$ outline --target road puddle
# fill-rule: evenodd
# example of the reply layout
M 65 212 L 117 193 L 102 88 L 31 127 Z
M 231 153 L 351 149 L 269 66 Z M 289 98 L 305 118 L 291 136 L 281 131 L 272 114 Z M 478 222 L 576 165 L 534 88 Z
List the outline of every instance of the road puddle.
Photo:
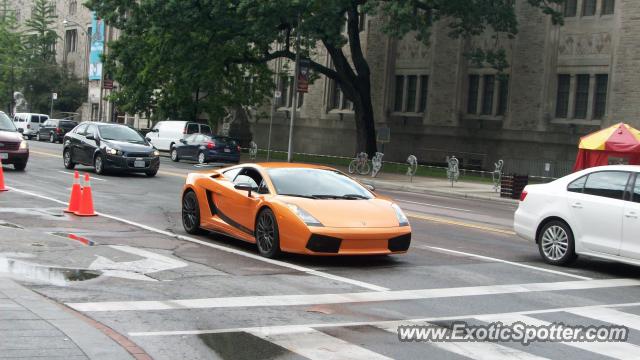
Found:
M 11 223 L 7 222 L 0 222 L 0 226 L 15 229 L 24 229 L 24 228 L 16 224 Z
M 58 286 L 64 286 L 69 285 L 69 283 L 93 279 L 101 275 L 101 272 L 92 270 L 50 267 L 14 259 L 4 257 L 0 257 L 0 273 L 6 273 L 10 275 L 34 281 L 49 283 Z
M 88 246 L 93 246 L 97 244 L 93 241 L 84 237 L 72 233 L 58 232 L 52 232 L 49 234 L 53 235 L 76 241 Z
M 277 359 L 289 354 L 287 350 L 273 343 L 251 334 L 242 332 L 229 332 L 231 333 L 205 334 L 198 335 L 205 345 L 211 349 L 219 358 L 239 360 L 244 359 Z

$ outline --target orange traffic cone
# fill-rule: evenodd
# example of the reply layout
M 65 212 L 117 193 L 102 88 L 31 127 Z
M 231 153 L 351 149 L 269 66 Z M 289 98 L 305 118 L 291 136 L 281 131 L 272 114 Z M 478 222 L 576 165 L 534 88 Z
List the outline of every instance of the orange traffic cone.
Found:
M 0 192 L 8 191 L 9 190 L 5 188 L 4 179 L 4 175 L 2 166 L 2 162 L 0 159 Z
M 94 210 L 90 180 L 89 174 L 85 174 L 84 182 L 79 209 L 73 213 L 76 215 L 81 216 L 95 216 L 97 215 Z
M 71 191 L 68 207 L 64 212 L 69 213 L 74 213 L 79 210 L 82 194 L 80 183 L 80 179 L 78 171 L 75 171 L 74 175 L 74 179 Z

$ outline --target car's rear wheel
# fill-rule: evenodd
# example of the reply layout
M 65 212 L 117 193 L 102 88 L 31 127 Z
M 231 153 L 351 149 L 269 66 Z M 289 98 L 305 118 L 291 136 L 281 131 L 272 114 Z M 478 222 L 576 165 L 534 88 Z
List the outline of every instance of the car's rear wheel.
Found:
M 36 139 L 37 141 L 41 141 L 41 137 L 39 131 L 36 135 Z
M 178 153 L 176 148 L 172 148 L 171 151 L 171 160 L 178 163 L 179 159 Z
M 63 153 L 63 160 L 65 168 L 70 170 L 75 168 L 75 164 L 72 160 L 71 151 L 70 149 L 65 149 Z
M 189 191 L 184 194 L 182 201 L 182 220 L 183 226 L 186 232 L 190 234 L 197 234 L 202 233 L 202 229 L 200 227 L 200 217 L 199 206 L 196 194 L 193 191 Z
M 94 166 L 96 174 L 101 175 L 103 175 L 105 171 L 104 167 L 104 163 L 103 158 L 101 154 L 97 154 L 95 157 L 94 162 Z
M 55 133 L 51 133 L 48 135 L 50 135 L 49 139 L 50 143 L 54 143 L 56 142 L 56 138 L 54 134 Z
M 280 254 L 279 233 L 276 217 L 271 209 L 263 209 L 257 217 L 255 234 L 258 250 L 261 255 L 268 258 L 275 258 Z
M 197 159 L 199 164 L 205 164 L 206 162 L 206 157 L 204 153 L 205 152 L 199 152 L 198 157 Z
M 557 220 L 552 220 L 544 225 L 538 236 L 538 245 L 540 254 L 547 263 L 555 265 L 567 265 L 576 259 L 575 246 L 573 234 L 569 226 L 564 222 Z

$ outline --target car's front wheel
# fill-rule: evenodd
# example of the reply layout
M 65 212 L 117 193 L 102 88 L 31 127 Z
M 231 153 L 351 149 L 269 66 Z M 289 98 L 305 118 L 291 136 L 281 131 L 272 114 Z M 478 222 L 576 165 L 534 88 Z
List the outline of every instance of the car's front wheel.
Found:
M 94 162 L 94 166 L 96 174 L 101 175 L 103 175 L 105 171 L 104 166 L 104 162 L 103 158 L 101 154 L 97 154 L 95 157 Z
M 63 160 L 65 168 L 70 170 L 74 169 L 75 165 L 76 164 L 72 161 L 72 157 L 71 150 L 69 149 L 65 149 L 63 153 Z
M 573 234 L 569 226 L 564 222 L 557 220 L 552 220 L 544 225 L 538 235 L 538 245 L 540 254 L 547 263 L 555 265 L 567 265 L 576 259 L 575 246 Z
M 202 231 L 200 227 L 200 217 L 199 206 L 196 194 L 192 191 L 189 191 L 184 194 L 182 201 L 182 220 L 183 226 L 186 232 L 190 234 L 200 234 Z
M 274 215 L 273 211 L 267 208 L 261 211 L 257 218 L 255 234 L 258 250 L 261 255 L 268 258 L 275 258 L 280 254 L 279 231 L 275 215 Z
M 27 161 L 23 161 L 25 162 L 18 162 L 14 163 L 14 169 L 17 171 L 24 171 L 27 165 Z
M 170 152 L 171 160 L 178 163 L 179 159 L 178 153 L 176 148 L 175 147 L 171 149 L 171 154 Z

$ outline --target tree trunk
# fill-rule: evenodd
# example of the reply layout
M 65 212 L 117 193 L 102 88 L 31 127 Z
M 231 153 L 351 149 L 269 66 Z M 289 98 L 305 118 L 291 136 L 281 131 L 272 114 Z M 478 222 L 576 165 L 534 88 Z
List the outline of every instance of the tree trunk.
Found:
M 373 107 L 371 97 L 370 87 L 365 84 L 362 86 L 358 86 L 359 93 L 358 93 L 354 102 L 355 120 L 356 129 L 357 149 L 358 153 L 362 151 L 366 152 L 370 158 L 374 156 L 377 151 L 377 147 L 374 116 Z

